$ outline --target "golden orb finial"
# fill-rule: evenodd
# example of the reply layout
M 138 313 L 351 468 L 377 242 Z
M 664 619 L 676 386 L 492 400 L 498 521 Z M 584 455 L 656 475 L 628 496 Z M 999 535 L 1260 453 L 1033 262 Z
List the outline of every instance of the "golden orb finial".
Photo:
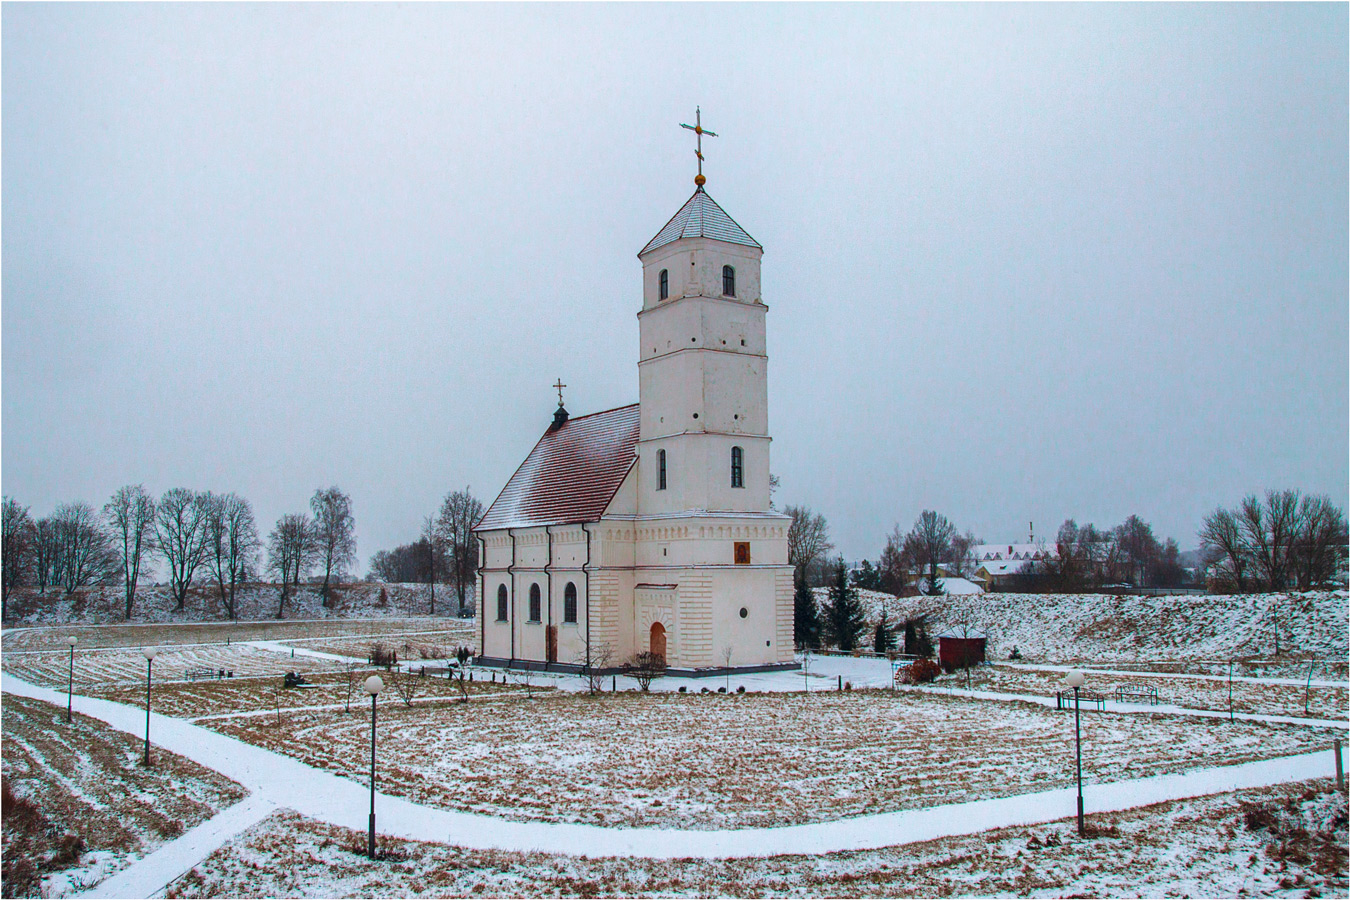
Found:
M 696 175 L 695 182 L 697 186 L 702 187 L 706 182 L 706 177 L 700 173 L 701 174 Z

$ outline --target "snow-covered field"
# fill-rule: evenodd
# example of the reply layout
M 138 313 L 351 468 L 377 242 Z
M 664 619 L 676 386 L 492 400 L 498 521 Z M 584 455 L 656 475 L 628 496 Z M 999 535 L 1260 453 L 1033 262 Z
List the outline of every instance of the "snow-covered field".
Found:
M 171 886 L 170 897 L 246 896 L 327 897 L 350 896 L 831 896 L 1108 896 L 1345 896 L 1346 797 L 1322 781 L 1168 803 L 1089 818 L 1089 837 L 1079 838 L 1071 820 L 1040 826 L 1011 828 L 870 851 L 730 860 L 601 858 L 462 849 L 442 844 L 381 840 L 385 858 L 372 863 L 362 855 L 363 835 L 281 811 L 228 843 Z
M 813 655 L 809 671 L 658 680 L 648 695 L 620 675 L 615 692 L 590 697 L 577 677 L 511 674 L 476 671 L 467 704 L 446 678 L 389 675 L 380 703 L 380 789 L 392 797 L 524 823 L 560 823 L 693 831 L 840 822 L 852 817 L 1063 789 L 1073 774 L 1073 718 L 1044 705 L 1064 679 L 1057 662 L 1119 671 L 1089 671 L 1089 687 L 1110 695 L 1117 684 L 1155 685 L 1171 712 L 1114 711 L 1083 716 L 1084 776 L 1094 785 L 1326 749 L 1345 727 L 1202 718 L 1178 707 L 1227 711 L 1227 682 L 1181 672 L 1227 672 L 1218 661 L 1250 651 L 1232 686 L 1235 712 L 1303 717 L 1308 660 L 1316 659 L 1307 717 L 1346 721 L 1345 593 L 1286 597 L 1065 597 L 1013 594 L 951 599 L 930 609 L 932 634 L 963 621 L 988 629 L 995 660 L 1017 645 L 1024 664 L 984 666 L 971 674 L 975 697 L 962 695 L 964 675 L 945 676 L 922 690 L 892 691 L 886 660 Z M 738 860 L 587 859 L 389 841 L 405 857 L 371 865 L 350 850 L 362 836 L 282 811 L 239 837 L 171 889 L 170 895 L 231 894 L 878 894 L 1117 894 L 1345 891 L 1345 795 L 1303 795 L 1289 786 L 1258 794 L 1269 809 L 1251 811 L 1252 791 L 1093 818 L 1099 831 L 1082 844 L 1065 824 L 1016 829 L 876 851 Z M 474 621 L 434 617 L 400 618 L 377 612 L 372 619 L 321 616 L 306 620 L 27 628 L 3 632 L 5 674 L 64 690 L 69 656 L 64 636 L 76 633 L 75 692 L 137 707 L 143 702 L 145 662 L 138 648 L 156 645 L 154 710 L 274 751 L 362 786 L 369 761 L 369 703 L 358 687 L 370 667 L 348 663 L 381 642 L 407 662 L 439 666 L 437 652 L 474 641 Z M 135 748 L 102 759 L 103 770 L 53 751 L 20 757 L 15 728 L 29 728 L 9 693 L 4 696 L 5 779 L 24 764 L 49 793 L 93 794 L 66 771 L 124 786 Z M 128 853 L 85 854 L 52 893 L 129 861 L 159 840 L 152 835 Z M 895 623 L 932 600 L 867 594 Z M 1276 613 L 1281 617 L 1281 659 L 1258 645 Z M 306 673 L 316 687 L 283 691 L 279 681 L 286 670 Z M 195 668 L 234 670 L 233 680 L 184 681 Z M 401 701 L 396 681 L 414 691 L 412 706 Z M 210 813 L 197 787 L 184 792 Z M 1134 622 L 1136 640 L 1116 618 Z
M 884 609 L 891 624 L 926 613 L 932 635 L 959 624 L 971 625 L 987 632 L 989 659 L 1007 659 L 1014 648 L 1028 661 L 1164 664 L 1274 656 L 1278 628 L 1280 652 L 1305 660 L 1310 657 L 1340 664 L 1342 677 L 1350 639 L 1346 624 L 1350 618 L 1345 591 L 1298 594 L 1143 596 L 1016 594 L 898 598 L 880 592 L 859 592 L 873 624 Z M 820 604 L 827 602 L 828 589 L 818 588 L 815 593 Z
M 244 790 L 221 776 L 160 748 L 153 748 L 153 767 L 140 766 L 142 744 L 134 737 L 105 728 L 102 723 L 77 714 L 67 725 L 63 708 L 7 694 L 3 712 L 3 775 L 6 788 L 33 807 L 4 809 L 4 896 L 53 896 L 94 883 L 128 865 L 222 809 L 244 798 Z M 78 837 L 83 846 L 63 859 L 52 859 L 52 849 L 61 846 L 63 834 Z
M 469 703 L 381 704 L 381 790 L 429 805 L 524 820 L 579 822 L 599 825 L 699 829 L 781 826 L 1064 787 L 1073 777 L 1073 719 L 1066 713 L 1022 703 L 998 703 L 930 693 L 876 691 L 752 694 L 576 694 L 549 692 L 528 700 L 519 692 Z M 1084 775 L 1088 782 L 1112 781 L 1322 749 L 1330 743 L 1330 731 L 1283 725 L 1199 722 L 1184 717 L 1095 714 L 1083 719 Z M 369 714 L 330 708 L 290 711 L 279 726 L 271 716 L 204 720 L 214 730 L 356 780 L 362 779 L 369 745 Z
M 432 601 L 426 585 L 361 582 L 331 586 L 331 606 L 323 607 L 319 585 L 305 584 L 293 589 L 282 609 L 278 585 L 252 582 L 236 588 L 236 617 L 241 620 L 277 620 L 280 607 L 283 619 L 430 616 Z M 10 602 L 14 625 L 27 626 L 75 623 L 119 624 L 127 622 L 121 586 L 80 589 L 68 595 L 60 588 L 48 589 L 44 595 L 31 588 L 17 589 Z M 183 609 L 178 611 L 168 585 L 140 585 L 137 590 L 131 622 L 158 622 L 229 621 L 215 585 L 200 579 L 189 590 Z M 458 608 L 458 599 L 443 585 L 436 586 L 435 616 L 453 619 Z

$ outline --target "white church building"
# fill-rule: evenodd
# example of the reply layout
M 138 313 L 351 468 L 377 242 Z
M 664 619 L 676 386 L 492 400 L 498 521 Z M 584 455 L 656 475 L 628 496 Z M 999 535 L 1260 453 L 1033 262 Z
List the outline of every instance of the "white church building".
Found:
M 643 650 L 663 655 L 671 673 L 793 667 L 793 584 L 786 551 L 790 518 L 770 509 L 770 441 L 767 410 L 766 312 L 759 285 L 762 247 L 705 192 L 701 166 L 695 193 L 638 254 L 643 269 L 638 352 L 639 403 L 572 418 L 560 403 L 551 424 L 478 523 L 480 664 L 573 671 L 584 665 L 614 670 Z

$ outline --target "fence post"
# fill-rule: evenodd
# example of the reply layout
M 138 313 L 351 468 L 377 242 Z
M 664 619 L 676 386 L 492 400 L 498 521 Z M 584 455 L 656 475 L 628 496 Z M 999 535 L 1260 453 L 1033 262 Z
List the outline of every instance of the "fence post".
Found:
M 1336 771 L 1336 782 L 1338 791 L 1345 789 L 1345 783 L 1342 752 L 1342 743 L 1340 739 L 1334 740 L 1334 747 Z
M 842 692 L 843 688 L 842 687 L 842 675 L 838 675 L 838 692 Z

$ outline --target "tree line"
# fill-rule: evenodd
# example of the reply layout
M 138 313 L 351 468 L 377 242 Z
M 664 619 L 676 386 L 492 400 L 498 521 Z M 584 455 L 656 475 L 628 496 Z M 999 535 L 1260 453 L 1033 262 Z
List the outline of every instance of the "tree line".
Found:
M 437 584 L 448 585 L 457 597 L 459 615 L 465 615 L 469 609 L 468 596 L 476 583 L 478 562 L 478 543 L 472 530 L 484 513 L 484 506 L 467 488 L 447 493 L 436 513 L 424 518 L 421 532 L 416 540 L 387 551 L 378 551 L 370 559 L 370 578 L 395 583 L 418 583 L 427 585 L 430 601 L 430 613 L 435 615 L 435 593 Z
M 1239 592 L 1293 589 L 1307 590 L 1329 583 L 1344 570 L 1349 542 L 1345 512 L 1326 495 L 1303 495 L 1297 490 L 1270 490 L 1261 498 L 1250 494 L 1234 508 L 1218 507 L 1205 518 L 1198 537 L 1217 576 L 1212 580 L 1221 587 Z
M 16 588 L 61 589 L 68 595 L 82 588 L 118 586 L 122 590 L 125 618 L 131 619 L 143 570 L 156 561 L 164 563 L 175 611 L 184 609 L 189 589 L 200 577 L 214 583 L 223 607 L 232 620 L 236 617 L 236 588 L 266 571 L 280 586 L 277 617 L 281 617 L 293 588 L 317 569 L 322 572 L 321 592 L 324 607 L 332 605 L 332 587 L 342 581 L 356 557 L 355 523 L 350 497 L 337 487 L 316 490 L 310 502 L 310 513 L 283 514 L 263 543 L 249 501 L 237 494 L 172 488 L 157 499 L 139 484 L 120 487 L 99 511 L 85 501 L 60 504 L 50 516 L 34 519 L 28 508 L 6 495 L 0 509 L 0 604 L 0 617 L 8 618 L 11 593 Z

